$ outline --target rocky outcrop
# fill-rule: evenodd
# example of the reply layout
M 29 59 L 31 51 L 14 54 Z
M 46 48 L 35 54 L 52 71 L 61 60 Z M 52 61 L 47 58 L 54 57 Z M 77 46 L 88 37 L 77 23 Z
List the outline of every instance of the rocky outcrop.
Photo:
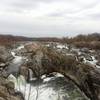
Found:
M 12 59 L 13 59 L 13 56 L 11 55 L 10 50 L 3 46 L 0 46 L 0 71 L 1 71 L 7 67 Z
M 75 57 L 74 57 L 70 55 L 65 55 L 58 52 L 57 51 L 50 48 L 41 47 L 41 46 L 34 44 L 31 45 L 25 48 L 29 48 L 26 50 L 29 52 L 31 52 L 30 59 L 26 64 L 26 67 L 31 68 L 34 74 L 34 76 L 39 77 L 44 74 L 48 74 L 54 72 L 58 72 L 62 74 L 67 78 L 71 79 L 73 82 L 74 83 L 78 86 L 81 91 L 83 91 L 86 96 L 92 100 L 100 100 L 100 71 L 96 68 L 87 64 L 85 64 L 76 60 Z M 28 57 L 28 53 L 27 52 L 27 55 Z
M 9 50 L 5 47 L 4 46 L 0 46 L 0 62 L 6 62 L 11 59 L 12 59 L 12 56 Z
M 0 78 L 0 100 L 24 100 L 22 95 L 19 95 L 15 92 L 14 87 L 14 83 L 7 81 L 5 78 L 1 77 Z
M 2 76 L 6 76 L 6 72 L 5 69 L 8 68 L 8 67 L 10 63 L 13 58 L 13 57 L 10 52 L 10 49 L 7 48 L 3 46 L 0 46 L 0 100 L 23 100 L 23 96 L 18 94 L 17 95 L 14 89 L 15 87 L 14 83 L 10 82 L 5 78 Z

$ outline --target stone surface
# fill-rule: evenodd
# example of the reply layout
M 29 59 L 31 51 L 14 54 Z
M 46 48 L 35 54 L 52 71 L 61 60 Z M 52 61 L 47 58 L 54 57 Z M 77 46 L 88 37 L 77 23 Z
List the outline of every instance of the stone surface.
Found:
M 24 98 L 18 95 L 16 95 L 16 93 L 14 89 L 14 83 L 10 82 L 4 78 L 0 77 L 0 100 L 24 100 L 21 98 Z
M 100 70 L 99 70 L 95 67 L 92 66 L 88 64 L 84 64 L 82 61 L 78 61 L 75 56 L 65 54 L 65 50 L 64 53 L 60 52 L 59 52 L 55 49 L 42 46 L 40 44 L 36 43 L 31 43 L 33 44 L 26 45 L 24 49 L 25 50 L 24 55 L 28 60 L 23 66 L 19 66 L 20 68 L 19 74 L 23 74 L 21 75 L 25 76 L 26 80 L 29 78 L 29 70 L 30 68 L 33 72 L 33 77 L 35 77 L 39 78 L 43 75 L 45 74 L 47 75 L 53 72 L 58 72 L 62 74 L 67 78 L 71 80 L 81 91 L 83 91 L 86 96 L 92 100 L 100 100 Z M 9 83 L 6 79 L 1 77 L 0 80 L 0 94 L 1 100 L 3 99 L 6 100 L 22 100 L 23 98 L 22 96 L 16 93 L 15 93 L 14 89 L 14 85 L 13 83 Z M 9 53 L 4 53 L 7 51 L 2 47 L 1 46 L 0 57 L 0 61 L 5 63 L 8 59 L 9 57 Z M 86 55 L 88 51 L 86 50 L 81 51 L 85 53 L 82 54 L 84 54 L 83 56 L 90 61 L 92 60 L 90 55 Z M 76 53 L 71 53 L 77 56 L 78 55 L 77 51 L 78 52 L 76 48 Z M 22 54 L 22 51 L 19 51 L 18 54 Z M 2 67 L 4 67 L 3 65 Z
M 10 52 L 6 47 L 2 46 L 0 46 L 0 62 L 6 62 L 12 58 L 12 56 Z
M 86 96 L 90 98 L 92 100 L 100 100 L 99 96 L 100 94 L 100 92 L 96 92 L 98 91 L 97 86 L 99 89 L 100 83 L 100 78 L 97 76 L 100 76 L 99 70 L 98 70 L 94 67 L 87 64 L 81 63 L 83 62 L 75 61 L 77 60 L 72 57 L 67 55 L 64 55 L 64 54 L 57 52 L 54 48 L 54 50 L 51 48 L 43 48 L 40 46 L 41 47 L 34 45 L 36 46 L 32 45 L 32 48 L 31 45 L 27 47 L 29 48 L 27 49 L 32 50 L 30 51 L 34 53 L 31 56 L 31 63 L 29 62 L 27 62 L 27 67 L 31 67 L 32 70 L 34 74 L 38 77 L 44 74 L 48 74 L 52 72 L 58 72 L 62 74 L 66 77 L 71 79 L 81 90 L 82 91 L 84 92 Z M 92 60 L 90 56 L 87 57 L 88 60 Z M 93 80 L 98 79 L 97 82 Z M 94 79 L 94 74 L 96 74 L 95 78 Z M 96 85 L 96 86 L 94 85 L 95 83 Z

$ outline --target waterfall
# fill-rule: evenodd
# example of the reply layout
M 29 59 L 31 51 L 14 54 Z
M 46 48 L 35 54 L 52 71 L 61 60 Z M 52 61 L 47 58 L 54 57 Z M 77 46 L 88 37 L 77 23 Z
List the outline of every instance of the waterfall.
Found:
M 29 69 L 29 81 L 33 81 L 37 79 L 37 78 L 34 77 L 33 79 L 33 73 L 32 69 Z
M 9 74 L 8 80 L 14 82 L 15 86 L 15 91 L 17 92 L 18 91 L 22 93 L 25 99 L 26 100 L 57 100 L 58 94 L 52 89 L 54 88 L 46 88 L 46 86 L 44 85 L 39 85 L 35 86 L 29 83 L 27 83 L 24 77 L 24 76 L 21 75 L 17 78 L 11 74 L 10 76 Z

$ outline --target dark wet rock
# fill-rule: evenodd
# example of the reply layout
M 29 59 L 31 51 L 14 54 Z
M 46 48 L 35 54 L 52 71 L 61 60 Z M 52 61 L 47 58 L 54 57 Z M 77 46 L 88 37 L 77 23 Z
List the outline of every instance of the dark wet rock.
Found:
M 90 54 L 82 53 L 79 57 L 84 59 L 84 58 L 89 61 L 93 61 L 93 60 Z
M 93 61 L 92 57 L 90 55 L 86 55 L 88 56 L 85 56 L 86 60 L 91 61 Z
M 64 94 L 66 95 L 63 97 L 67 98 L 62 100 L 67 100 L 65 99 L 70 100 L 78 100 L 78 98 L 81 98 L 79 100 L 88 100 L 88 98 L 84 96 L 83 92 L 81 92 L 75 84 L 72 84 L 74 83 L 70 80 L 66 78 L 62 77 L 57 77 L 53 79 L 52 79 L 48 82 L 47 83 L 47 88 L 50 87 L 54 89 L 56 91 L 60 91 L 58 90 L 62 91 L 63 95 Z
M 0 63 L 0 71 L 4 72 L 2 71 L 7 68 L 10 62 L 5 63 L 1 62 L 3 63 Z
M 15 92 L 15 94 L 14 95 L 18 97 L 19 98 L 21 99 L 19 100 L 25 100 L 25 98 L 24 98 L 22 93 L 20 92 Z
M 96 65 L 100 66 L 100 62 L 99 60 L 96 64 Z
M 25 48 L 21 48 L 20 50 L 13 51 L 15 52 L 17 56 L 26 56 L 26 54 L 27 50 Z

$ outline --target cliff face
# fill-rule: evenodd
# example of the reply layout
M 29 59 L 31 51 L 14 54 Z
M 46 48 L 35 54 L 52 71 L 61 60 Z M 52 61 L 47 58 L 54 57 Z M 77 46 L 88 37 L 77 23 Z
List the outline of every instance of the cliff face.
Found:
M 45 74 L 49 75 L 47 74 L 54 72 L 58 72 L 62 74 L 67 78 L 71 79 L 79 88 L 80 90 L 84 92 L 84 94 L 92 100 L 100 100 L 100 70 L 93 66 L 88 64 L 86 64 L 76 59 L 76 57 L 72 55 L 66 55 L 55 50 L 56 49 L 40 46 L 39 43 L 36 47 L 36 44 L 31 44 L 30 46 L 26 46 L 25 48 L 27 51 L 27 56 L 29 59 L 25 65 L 23 65 L 31 69 L 32 69 L 33 73 L 34 73 L 34 77 L 38 77 L 38 79 L 41 75 Z M 35 50 L 33 47 L 35 46 Z M 33 48 L 33 51 L 32 49 Z M 30 50 L 32 51 L 29 51 Z

